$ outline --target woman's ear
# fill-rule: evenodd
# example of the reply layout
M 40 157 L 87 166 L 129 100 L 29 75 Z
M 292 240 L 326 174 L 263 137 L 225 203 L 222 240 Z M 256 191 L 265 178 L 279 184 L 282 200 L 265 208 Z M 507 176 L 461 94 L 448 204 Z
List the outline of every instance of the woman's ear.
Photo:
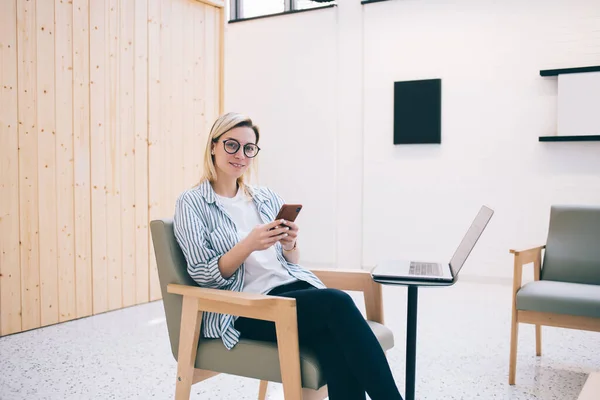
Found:
M 214 141 L 211 145 L 211 155 L 214 155 L 215 153 L 215 145 Z

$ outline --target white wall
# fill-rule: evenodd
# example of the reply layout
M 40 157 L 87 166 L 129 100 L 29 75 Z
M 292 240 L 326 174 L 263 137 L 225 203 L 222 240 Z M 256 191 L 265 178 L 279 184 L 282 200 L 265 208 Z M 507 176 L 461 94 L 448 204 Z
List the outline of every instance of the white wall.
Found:
M 261 129 L 259 162 L 260 184 L 268 185 L 278 192 L 286 202 L 303 204 L 304 208 L 298 220 L 301 230 L 301 246 L 305 260 L 332 264 L 336 261 L 335 240 L 335 171 L 336 159 L 335 155 L 337 118 L 334 112 L 336 105 L 336 69 L 335 12 L 314 12 L 229 24 L 226 28 L 226 110 L 247 113 Z
M 481 204 L 494 207 L 496 214 L 463 271 L 466 276 L 507 277 L 513 275 L 509 248 L 544 243 L 550 205 L 558 203 L 600 204 L 600 142 L 574 143 L 540 143 L 537 137 L 556 133 L 557 80 L 539 77 L 539 69 L 600 65 L 600 2 L 591 0 L 516 1 L 436 1 L 408 0 L 384 2 L 361 6 L 347 0 L 336 8 L 228 25 L 226 107 L 246 110 L 271 133 L 261 166 L 264 180 L 293 199 L 301 198 L 309 206 L 302 214 L 305 260 L 355 267 L 349 260 L 360 258 L 365 268 L 384 258 L 448 259 Z M 442 145 L 393 146 L 393 81 L 423 78 L 442 78 Z M 274 151 L 294 155 L 297 163 L 284 165 Z M 285 141 L 295 142 L 295 149 L 314 149 L 308 157 L 290 151 Z M 306 193 L 315 184 L 322 190 L 321 195 Z

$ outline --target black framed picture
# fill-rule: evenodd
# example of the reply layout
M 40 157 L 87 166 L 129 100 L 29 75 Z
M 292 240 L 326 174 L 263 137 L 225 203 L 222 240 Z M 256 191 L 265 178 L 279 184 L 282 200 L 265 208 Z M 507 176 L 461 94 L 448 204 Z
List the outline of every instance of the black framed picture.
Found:
M 394 144 L 441 144 L 441 79 L 426 79 L 424 80 L 400 81 L 394 83 Z

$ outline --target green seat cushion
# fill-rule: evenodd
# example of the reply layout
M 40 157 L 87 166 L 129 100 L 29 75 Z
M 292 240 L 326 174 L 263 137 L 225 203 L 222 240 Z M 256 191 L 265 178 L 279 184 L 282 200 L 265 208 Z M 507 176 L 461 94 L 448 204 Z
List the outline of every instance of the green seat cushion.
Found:
M 220 339 L 208 339 L 202 338 L 199 343 L 195 367 L 201 369 L 209 370 L 274 382 L 282 382 L 278 352 L 276 343 L 252 340 L 242 338 L 238 344 L 231 350 L 227 350 Z M 326 384 L 322 371 L 314 353 L 306 348 L 300 348 L 302 386 L 308 388 L 317 390 Z M 394 346 L 393 334 L 390 329 L 376 322 L 367 321 L 385 352 Z
M 517 292 L 516 301 L 517 310 L 543 312 L 588 317 L 600 318 L 600 285 L 549 281 L 535 281 L 526 284 Z

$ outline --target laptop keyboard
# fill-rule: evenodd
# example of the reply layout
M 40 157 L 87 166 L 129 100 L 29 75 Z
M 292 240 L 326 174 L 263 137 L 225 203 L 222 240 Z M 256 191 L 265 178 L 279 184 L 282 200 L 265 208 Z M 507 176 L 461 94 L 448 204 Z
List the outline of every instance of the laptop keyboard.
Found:
M 439 264 L 435 263 L 417 262 L 411 262 L 410 266 L 409 275 L 424 275 L 441 276 L 441 270 Z

